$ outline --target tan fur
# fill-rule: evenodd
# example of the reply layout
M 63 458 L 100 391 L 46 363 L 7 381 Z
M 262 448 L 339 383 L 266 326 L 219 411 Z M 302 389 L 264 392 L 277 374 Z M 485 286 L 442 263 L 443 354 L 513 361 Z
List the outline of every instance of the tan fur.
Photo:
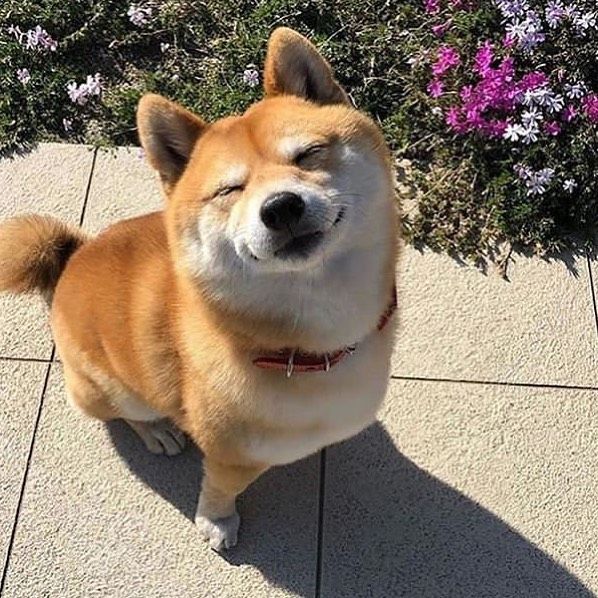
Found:
M 47 296 L 52 293 L 65 266 L 70 257 L 85 241 L 85 237 L 80 231 L 53 218 L 34 215 L 27 215 L 14 218 L 0 225 L 0 291 L 8 291 L 16 293 L 39 291 Z
M 240 116 L 230 117 L 209 125 L 185 110 L 157 96 L 145 96 L 139 107 L 139 131 L 151 164 L 160 172 L 167 200 L 165 211 L 121 222 L 81 246 L 81 236 L 46 220 L 30 220 L 9 226 L 0 237 L 0 256 L 7 260 L 9 246 L 22 244 L 21 255 L 0 278 L 1 286 L 15 290 L 52 287 L 61 268 L 56 266 L 58 239 L 70 239 L 79 249 L 72 255 L 57 283 L 52 310 L 52 328 L 64 366 L 70 400 L 90 416 L 107 421 L 118 417 L 141 422 L 167 416 L 191 437 L 204 453 L 204 477 L 197 520 L 216 549 L 236 542 L 235 496 L 272 464 L 288 462 L 362 429 L 372 420 L 385 391 L 394 327 L 378 332 L 375 327 L 391 296 L 397 256 L 397 217 L 393 201 L 390 157 L 379 129 L 366 117 L 349 107 L 327 64 L 308 41 L 287 28 L 273 33 L 266 63 L 265 88 L 269 96 Z M 251 261 L 235 274 L 227 272 L 226 251 L 220 255 L 218 242 L 228 230 L 235 240 L 246 233 L 252 216 L 265 196 L 282 185 L 294 185 L 319 195 L 334 185 L 347 185 L 347 178 L 378 197 L 361 197 L 351 216 L 353 230 L 337 266 L 326 275 L 326 257 L 306 270 L 297 263 L 298 273 L 250 273 Z M 291 347 L 317 352 L 332 351 L 359 341 L 358 352 L 327 373 L 307 374 L 288 379 L 282 373 L 256 369 L 251 360 L 265 351 Z M 300 141 L 306 137 L 327 142 L 327 149 L 301 168 L 281 156 L 278 149 L 283 140 Z M 352 285 L 363 274 L 363 283 L 337 299 L 326 295 L 326 285 L 343 285 L 343 267 Z M 214 193 L 234 176 L 244 176 L 243 188 L 221 196 Z M 360 236 L 360 221 L 374 230 Z M 312 304 L 311 296 L 322 296 L 322 304 Z M 339 411 L 345 392 L 350 402 Z M 372 217 L 370 201 L 378 201 Z M 139 424 L 146 434 L 149 423 Z

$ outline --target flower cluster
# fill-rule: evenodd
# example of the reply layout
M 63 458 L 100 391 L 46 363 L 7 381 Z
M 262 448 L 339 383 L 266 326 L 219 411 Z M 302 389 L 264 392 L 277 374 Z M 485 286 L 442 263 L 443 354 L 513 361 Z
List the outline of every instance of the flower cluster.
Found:
M 33 29 L 23 32 L 19 26 L 11 25 L 8 29 L 9 34 L 14 36 L 19 43 L 25 46 L 27 50 L 35 49 L 46 52 L 48 51 L 55 52 L 58 45 L 57 41 L 52 38 L 45 29 L 38 25 Z
M 244 71 L 242 77 L 244 83 L 250 87 L 256 87 L 259 83 L 259 74 L 254 64 L 249 64 Z
M 574 36 L 583 37 L 596 25 L 596 13 L 583 7 L 580 1 L 564 4 L 561 0 L 537 1 L 532 6 L 532 0 L 492 0 L 498 10 L 503 31 L 502 42 L 488 39 L 481 44 L 471 58 L 461 55 L 458 48 L 444 43 L 438 47 L 430 64 L 431 78 L 427 87 L 428 94 L 439 103 L 432 110 L 442 109 L 449 130 L 460 135 L 473 134 L 518 146 L 529 146 L 544 140 L 572 133 L 581 118 L 591 123 L 598 123 L 598 94 L 590 89 L 587 82 L 568 76 L 566 67 L 550 71 L 539 58 L 534 69 L 528 69 L 532 58 L 555 29 L 568 24 Z M 535 171 L 518 164 L 514 168 L 519 180 L 524 182 L 528 195 L 543 195 L 555 178 L 555 168 L 547 166 Z M 432 34 L 438 38 L 439 26 L 443 35 L 450 27 L 450 19 L 440 24 L 431 24 Z M 425 2 L 426 13 L 435 14 L 441 11 L 440 3 Z M 573 192 L 577 185 L 572 179 L 562 180 L 564 191 Z M 454 73 L 460 66 L 464 72 Z
M 138 27 L 142 27 L 149 23 L 152 15 L 152 9 L 149 7 L 144 7 L 135 5 L 131 5 L 127 11 L 127 15 L 132 23 Z
M 88 75 L 85 83 L 78 84 L 75 82 L 70 82 L 67 86 L 67 90 L 69 97 L 73 103 L 76 103 L 80 105 L 85 105 L 89 99 L 95 96 L 100 96 L 102 91 L 102 86 L 100 74 L 96 72 L 95 76 Z

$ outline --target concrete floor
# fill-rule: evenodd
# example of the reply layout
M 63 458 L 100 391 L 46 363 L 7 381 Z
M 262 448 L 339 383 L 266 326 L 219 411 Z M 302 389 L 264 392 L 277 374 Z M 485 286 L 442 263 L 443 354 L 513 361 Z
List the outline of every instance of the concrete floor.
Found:
M 595 596 L 598 591 L 598 335 L 592 277 L 598 281 L 598 264 L 582 255 L 547 261 L 516 256 L 508 280 L 461 265 L 447 257 L 408 249 L 399 274 L 401 324 L 388 396 L 377 423 L 357 437 L 296 464 L 270 471 L 245 493 L 239 505 L 243 520 L 239 546 L 223 557 L 211 552 L 197 537 L 192 520 L 200 479 L 200 459 L 194 449 L 173 460 L 147 455 L 129 431 L 119 424 L 107 426 L 86 419 L 66 407 L 60 363 L 56 362 L 43 304 L 31 298 L 0 297 L 0 561 L 3 573 L 0 596 L 10 598 L 317 596 L 325 597 L 496 598 Z M 48 144 L 25 156 L 0 161 L 0 218 L 28 211 L 53 214 L 95 232 L 120 218 L 153 210 L 162 203 L 153 176 L 135 151 L 95 152 L 85 147 Z

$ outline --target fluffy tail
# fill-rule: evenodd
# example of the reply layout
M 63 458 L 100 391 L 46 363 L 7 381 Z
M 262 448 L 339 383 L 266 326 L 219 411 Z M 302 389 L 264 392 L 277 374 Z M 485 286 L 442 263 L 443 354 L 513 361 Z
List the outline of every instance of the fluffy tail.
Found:
M 49 301 L 69 258 L 86 240 L 85 235 L 78 229 L 63 223 L 53 218 L 34 215 L 29 215 L 14 218 L 0 224 L 0 291 L 9 291 L 14 293 L 41 292 Z

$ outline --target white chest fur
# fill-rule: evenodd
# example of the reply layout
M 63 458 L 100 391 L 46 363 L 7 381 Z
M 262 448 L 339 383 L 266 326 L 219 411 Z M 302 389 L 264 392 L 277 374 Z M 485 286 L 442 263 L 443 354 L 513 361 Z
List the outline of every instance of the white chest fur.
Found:
M 307 373 L 299 374 L 287 379 L 283 372 L 256 372 L 255 384 L 251 388 L 253 411 L 251 415 L 267 425 L 259 427 L 261 431 L 249 434 L 244 450 L 252 459 L 272 465 L 290 463 L 311 454 L 325 446 L 353 436 L 373 422 L 377 411 L 384 397 L 388 382 L 390 355 L 392 350 L 393 326 L 389 324 L 383 331 L 370 334 L 358 347 L 356 352 L 342 361 L 328 372 Z

